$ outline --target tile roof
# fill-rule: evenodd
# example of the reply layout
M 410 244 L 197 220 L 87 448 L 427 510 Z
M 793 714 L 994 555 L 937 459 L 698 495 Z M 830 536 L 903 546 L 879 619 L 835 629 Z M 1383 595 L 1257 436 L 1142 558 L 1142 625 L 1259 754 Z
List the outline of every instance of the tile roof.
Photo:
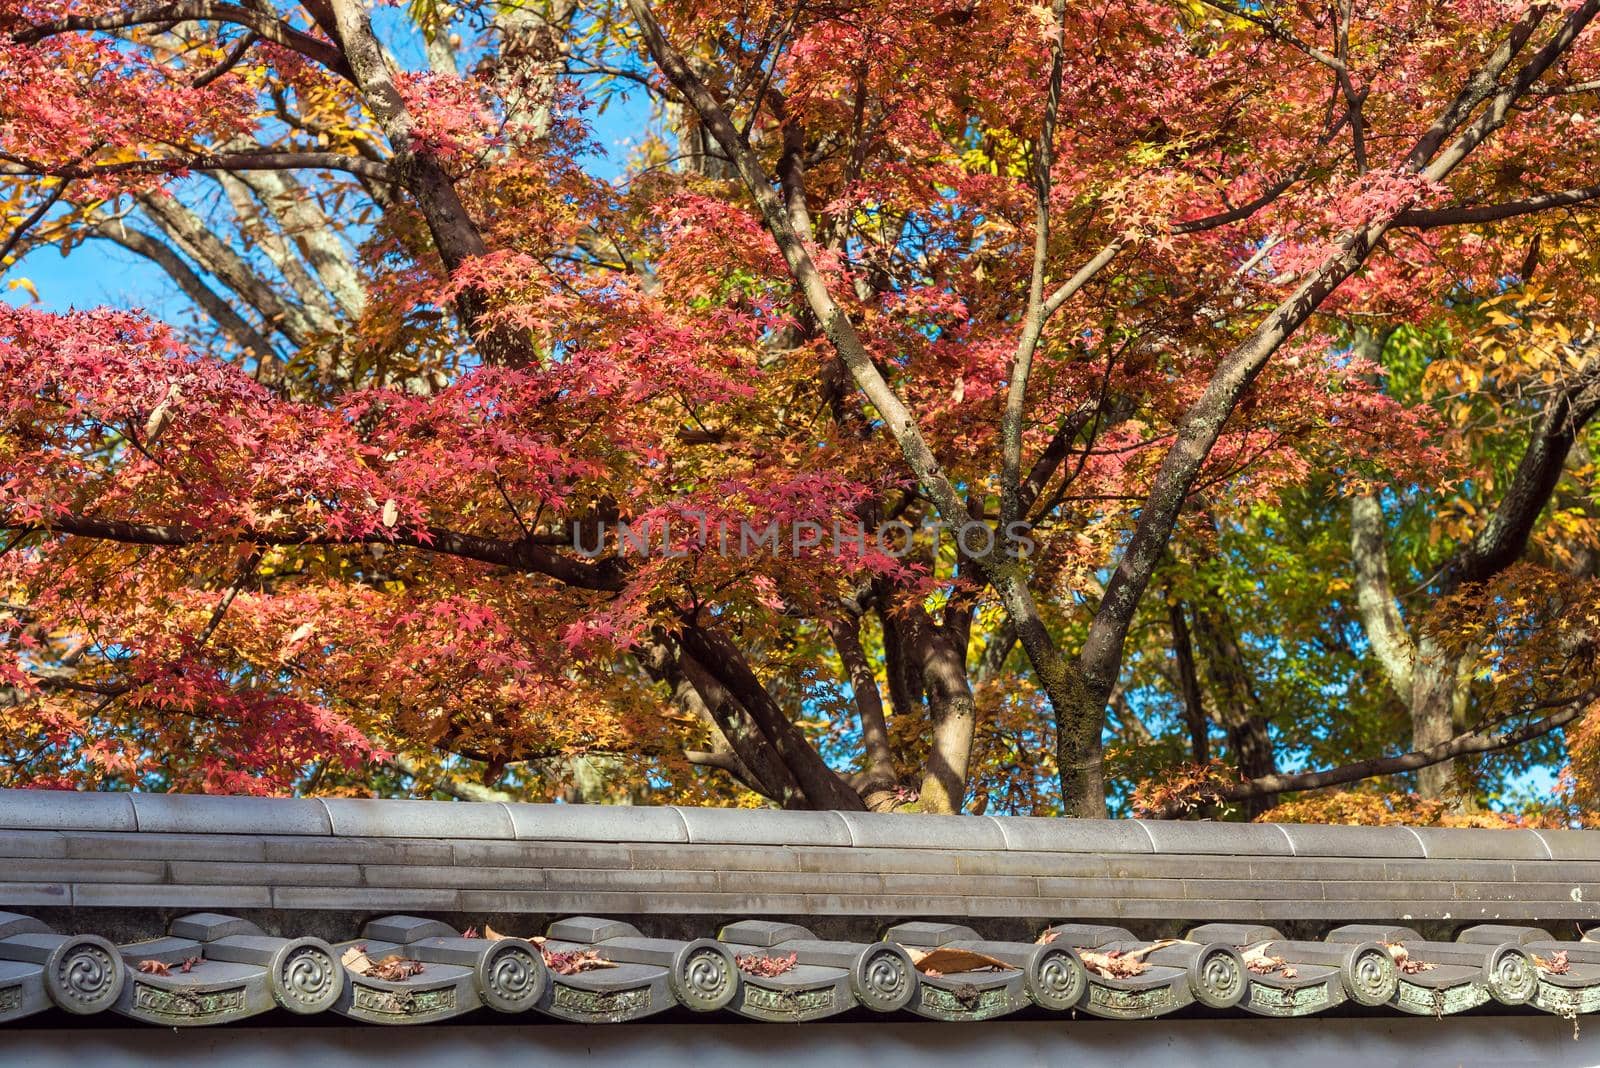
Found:
M 73 1015 L 108 1012 L 159 1026 L 231 1023 L 275 1009 L 392 1025 L 450 1019 L 472 1011 L 537 1014 L 573 1022 L 625 1021 L 673 1009 L 783 1022 L 892 1013 L 971 1022 L 1020 1012 L 1145 1019 L 1182 1011 L 1292 1017 L 1331 1011 L 1439 1015 L 1525 1005 L 1564 1017 L 1600 1010 L 1600 942 L 1554 936 L 1597 912 L 1600 833 L 1327 827 L 366 801 L 0 791 L 0 967 L 0 1024 L 54 1008 Z M 538 938 L 464 937 L 483 919 Z

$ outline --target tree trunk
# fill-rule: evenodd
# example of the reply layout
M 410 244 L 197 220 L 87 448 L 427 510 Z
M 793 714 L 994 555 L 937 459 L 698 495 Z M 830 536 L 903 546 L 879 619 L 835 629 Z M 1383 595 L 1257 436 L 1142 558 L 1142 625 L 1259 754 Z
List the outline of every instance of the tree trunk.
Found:
M 1425 634 L 1419 643 L 1410 706 L 1412 721 L 1412 749 L 1419 750 L 1446 741 L 1454 735 L 1455 706 L 1458 689 L 1459 660 L 1440 649 L 1432 637 Z M 1418 793 L 1426 799 L 1445 799 L 1454 792 L 1456 769 L 1455 760 L 1446 760 L 1418 770 Z
M 864 811 L 866 806 L 859 795 L 830 768 L 802 732 L 788 717 L 762 685 L 731 639 L 720 631 L 687 626 L 678 638 L 685 653 L 726 689 L 746 712 L 798 784 L 810 808 Z
M 880 692 L 873 671 L 860 642 L 858 618 L 852 615 L 827 619 L 827 625 L 852 688 L 853 700 L 858 712 L 865 760 L 864 779 L 858 787 L 892 787 L 899 783 Z
M 1190 736 L 1191 759 L 1196 764 L 1205 764 L 1210 760 L 1209 727 L 1199 681 L 1193 648 L 1182 602 L 1171 598 L 1168 605 L 1174 657 L 1177 666 L 1183 701 L 1185 718 Z
M 1253 779 L 1277 773 L 1275 754 L 1266 720 L 1258 714 L 1259 704 L 1251 677 L 1231 621 L 1224 613 L 1202 607 L 1196 612 L 1195 624 L 1204 657 L 1216 711 L 1228 737 L 1228 743 L 1235 763 L 1244 779 Z M 1248 799 L 1245 803 L 1245 812 L 1253 818 L 1277 804 L 1276 793 Z
M 949 631 L 925 617 L 916 621 L 916 646 L 929 703 L 932 722 L 932 738 L 919 796 L 919 810 L 932 813 L 958 813 L 963 810 L 976 718 L 976 707 L 966 673 L 965 651 L 957 647 Z

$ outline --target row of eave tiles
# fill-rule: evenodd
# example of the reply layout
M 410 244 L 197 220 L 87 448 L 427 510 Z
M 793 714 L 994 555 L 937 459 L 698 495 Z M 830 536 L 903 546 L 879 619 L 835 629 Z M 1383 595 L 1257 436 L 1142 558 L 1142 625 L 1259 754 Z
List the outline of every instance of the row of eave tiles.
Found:
M 380 1025 L 428 1023 L 484 1009 L 510 1014 L 532 1012 L 574 1023 L 621 1022 L 676 1007 L 793 1023 L 850 1012 L 907 1013 L 944 1021 L 985 1020 L 1028 1009 L 1122 1019 L 1154 1018 L 1194 1005 L 1279 1017 L 1312 1015 L 1345 1003 L 1441 1017 L 1487 1005 L 1525 1005 L 1568 1018 L 1600 1009 L 1600 941 L 1561 942 L 1538 928 L 1492 925 L 1469 928 L 1454 942 L 1426 941 L 1409 928 L 1355 924 L 1335 929 L 1322 941 L 1290 941 L 1268 926 L 1212 923 L 1193 929 L 1185 940 L 1156 945 L 1117 927 L 1061 923 L 1038 944 L 987 940 L 967 926 L 926 922 L 900 923 L 874 944 L 822 940 L 796 924 L 750 919 L 725 926 L 715 939 L 679 940 L 645 937 L 630 923 L 588 916 L 560 920 L 540 939 L 468 937 L 441 921 L 399 914 L 372 921 L 348 943 L 268 936 L 244 918 L 197 912 L 174 921 L 163 938 L 118 946 L 98 936 L 59 934 L 32 917 L 0 912 L 0 1023 L 54 1008 L 81 1015 L 108 1011 L 163 1027 L 230 1023 L 278 1008 L 301 1014 L 328 1012 Z M 980 954 L 1006 965 L 962 972 L 918 971 L 917 958 L 940 947 Z M 404 978 L 385 979 L 344 962 L 353 947 L 375 962 L 390 957 L 422 965 Z M 1111 977 L 1103 960 L 1130 956 L 1143 962 L 1139 974 Z M 612 966 L 560 974 L 586 953 Z

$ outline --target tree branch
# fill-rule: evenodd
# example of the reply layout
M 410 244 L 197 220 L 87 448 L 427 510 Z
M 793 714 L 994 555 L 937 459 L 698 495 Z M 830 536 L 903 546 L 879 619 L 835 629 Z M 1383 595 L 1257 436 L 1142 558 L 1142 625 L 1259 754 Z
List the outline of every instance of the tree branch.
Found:
M 264 546 L 366 545 L 375 544 L 403 546 L 544 575 L 579 588 L 615 592 L 622 588 L 622 572 L 614 560 L 591 563 L 574 561 L 528 539 L 512 542 L 433 527 L 421 529 L 401 529 L 351 537 L 338 537 L 314 531 L 273 531 L 241 530 L 229 535 L 208 533 L 174 524 L 151 524 L 94 517 L 59 516 L 46 523 L 15 524 L 0 519 L 0 528 L 25 533 L 64 534 L 134 545 L 165 547 L 240 544 Z
M 859 716 L 863 750 L 865 754 L 865 773 L 870 783 L 881 786 L 895 784 L 898 780 L 881 696 L 876 679 L 861 644 L 859 633 L 860 621 L 858 615 L 848 613 L 827 618 L 826 624 L 851 685 L 854 702 Z
M 31 228 L 39 222 L 61 198 L 71 183 L 71 179 L 63 179 L 57 183 L 40 203 L 22 219 L 0 248 L 0 274 L 4 273 L 6 266 L 5 262 L 13 253 Z
M 52 36 L 72 32 L 118 29 L 141 25 L 193 21 L 205 21 L 229 23 L 245 27 L 261 38 L 306 56 L 341 77 L 353 81 L 354 75 L 337 46 L 298 30 L 265 12 L 227 3 L 218 3 L 211 0 L 182 0 L 141 5 L 96 16 L 72 16 L 36 26 L 14 35 L 13 40 L 19 44 L 33 44 Z
M 1489 205 L 1473 206 L 1457 206 L 1439 209 L 1404 211 L 1398 216 L 1394 225 L 1401 228 L 1428 229 L 1446 226 L 1494 222 L 1540 212 L 1554 208 L 1576 205 L 1600 198 L 1600 184 L 1596 184 Z
M 1275 793 L 1319 789 L 1381 776 L 1414 771 L 1459 757 L 1508 749 L 1544 736 L 1576 720 L 1596 698 L 1598 692 L 1591 690 L 1563 702 L 1560 711 L 1502 734 L 1488 727 L 1457 735 L 1439 744 L 1392 757 L 1375 758 L 1316 772 L 1271 775 L 1218 787 L 1208 795 L 1222 801 L 1238 801 Z M 1169 818 L 1177 813 L 1177 806 L 1170 806 L 1157 814 Z
M 1054 0 L 1052 14 L 1051 62 L 1044 115 L 1034 154 L 1035 239 L 1024 323 L 1013 360 L 1000 427 L 1000 441 L 1002 457 L 1000 516 L 1002 528 L 1022 515 L 1025 510 L 1020 498 L 1024 415 L 1027 388 L 1033 362 L 1047 318 L 1045 287 L 1050 237 L 1050 200 L 1054 142 L 1062 86 L 1064 62 L 1062 39 L 1065 0 Z M 1084 278 L 1071 291 L 1075 292 L 1116 254 L 1113 247 L 1077 273 Z
M 277 362 L 277 353 L 263 335 L 239 314 L 231 304 L 215 291 L 166 243 L 138 229 L 127 226 L 123 220 L 117 219 L 93 225 L 88 232 L 92 236 L 113 242 L 151 261 L 163 269 L 189 298 L 214 321 L 223 334 L 248 354 L 253 355 L 262 368 Z
M 361 157 L 332 152 L 263 150 L 231 153 L 195 153 L 181 156 L 139 159 L 97 164 L 70 164 L 54 165 L 22 156 L 0 153 L 0 159 L 13 164 L 23 173 L 77 179 L 124 175 L 168 175 L 186 171 L 317 170 L 343 171 L 363 178 L 386 183 L 393 180 L 388 167 Z
M 1594 341 L 1594 350 L 1577 374 L 1551 397 L 1505 494 L 1484 528 L 1447 569 L 1442 585 L 1446 593 L 1465 583 L 1480 582 L 1492 577 L 1522 555 L 1534 525 L 1561 476 L 1568 455 L 1579 433 L 1600 411 L 1600 341 Z
M 728 690 L 749 715 L 766 741 L 777 753 L 813 808 L 864 811 L 865 805 L 860 796 L 832 770 L 765 689 L 728 637 L 719 631 L 691 624 L 684 627 L 678 639 L 684 651 L 714 679 Z

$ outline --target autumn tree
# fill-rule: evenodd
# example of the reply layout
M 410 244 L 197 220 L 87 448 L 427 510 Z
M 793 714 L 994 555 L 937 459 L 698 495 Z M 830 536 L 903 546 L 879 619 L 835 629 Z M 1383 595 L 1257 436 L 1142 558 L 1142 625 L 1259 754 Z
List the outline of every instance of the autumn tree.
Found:
M 1326 784 L 1277 771 L 1273 728 L 1223 582 L 1199 574 L 1211 548 L 1317 489 L 1343 501 L 1365 643 L 1414 725 L 1411 753 L 1320 772 L 1328 783 L 1421 768 L 1425 792 L 1440 793 L 1451 757 L 1499 745 L 1510 696 L 1565 704 L 1524 729 L 1531 739 L 1572 721 L 1587 701 L 1550 686 L 1588 618 L 1566 598 L 1538 598 L 1563 624 L 1537 627 L 1485 591 L 1500 581 L 1543 583 L 1517 567 L 1565 477 L 1594 405 L 1589 251 L 1582 236 L 1548 241 L 1533 298 L 1530 242 L 1594 198 L 1595 1 L 1554 3 L 1029 5 L 525 3 L 369 9 L 355 1 L 119 4 L 0 3 L 0 155 L 10 228 L 0 258 L 118 245 L 166 272 L 195 321 L 164 325 L 134 311 L 0 312 L 2 438 L 8 782 L 161 784 L 237 790 L 438 788 L 468 796 L 584 789 L 837 807 L 1105 811 L 1104 737 L 1135 725 L 1129 661 L 1157 648 L 1182 699 L 1191 757 L 1205 764 L 1214 720 L 1236 771 L 1221 802 Z M 1396 391 L 1385 325 L 1484 315 L 1508 292 L 1507 330 L 1548 323 L 1550 361 L 1497 374 L 1483 413 L 1457 424 L 1437 391 Z M 1452 555 L 1405 608 L 1387 573 L 1388 491 L 1492 472 L 1478 523 L 1447 531 Z M 619 182 L 596 177 L 590 122 L 619 85 L 657 106 Z M 1458 331 L 1429 365 L 1494 363 Z M 1540 683 L 1475 691 L 1467 666 Z M 781 530 L 779 547 L 739 543 L 745 530 Z M 616 534 L 656 530 L 651 552 Z

